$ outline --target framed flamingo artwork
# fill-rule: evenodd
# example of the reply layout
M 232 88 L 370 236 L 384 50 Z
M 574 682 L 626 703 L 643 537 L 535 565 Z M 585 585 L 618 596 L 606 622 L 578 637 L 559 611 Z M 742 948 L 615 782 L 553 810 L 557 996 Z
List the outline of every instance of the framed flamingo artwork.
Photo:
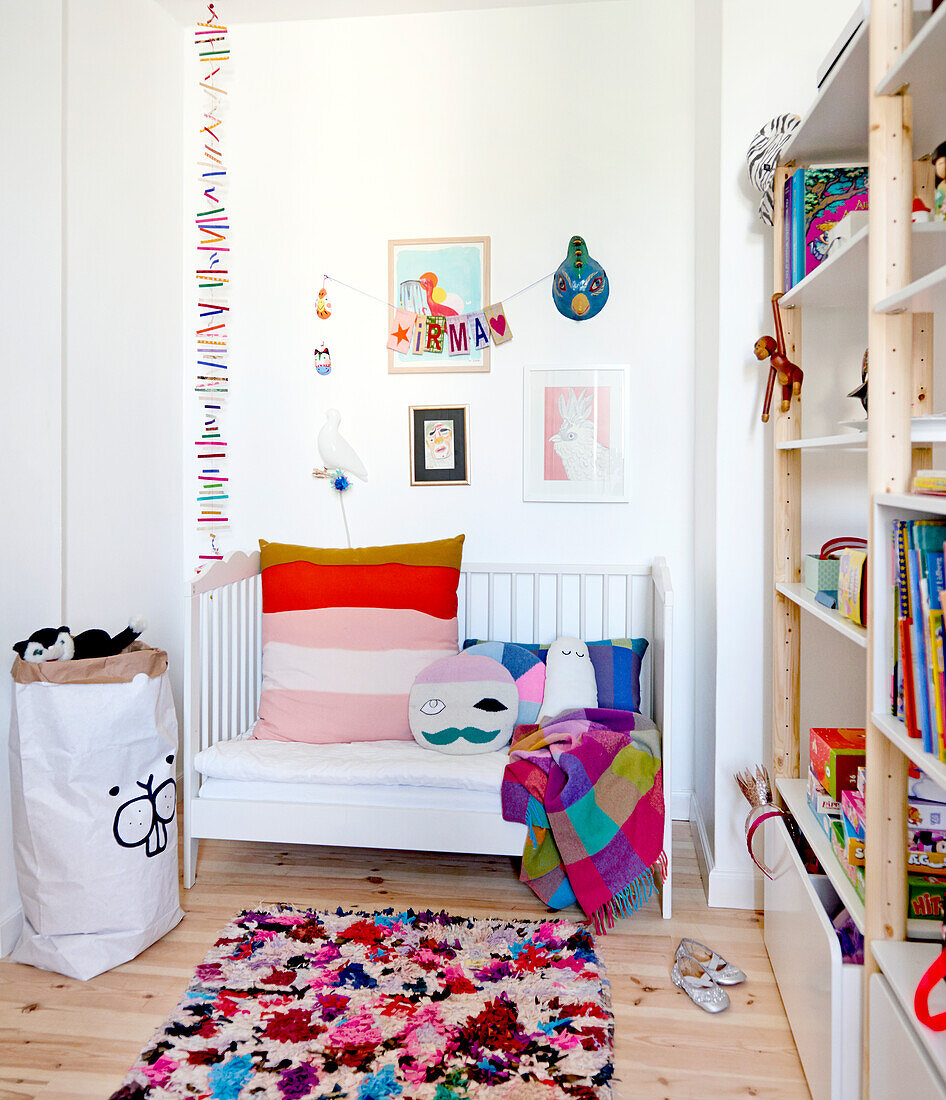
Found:
M 455 237 L 446 238 L 393 240 L 388 242 L 388 301 L 393 308 L 388 309 L 388 369 L 391 374 L 418 373 L 488 372 L 490 368 L 489 338 L 484 320 L 478 328 L 474 318 L 489 305 L 490 237 Z
M 626 502 L 626 458 L 627 406 L 626 367 L 618 365 L 562 368 L 528 368 L 524 373 L 523 500 L 616 503 Z

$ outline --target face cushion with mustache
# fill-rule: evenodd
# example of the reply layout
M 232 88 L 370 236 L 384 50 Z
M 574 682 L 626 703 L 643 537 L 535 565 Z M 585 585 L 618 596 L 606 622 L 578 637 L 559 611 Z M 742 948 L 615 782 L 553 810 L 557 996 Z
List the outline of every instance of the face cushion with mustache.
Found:
M 462 653 L 437 660 L 418 675 L 411 689 L 409 704 L 410 727 L 415 740 L 423 747 L 454 755 L 469 755 L 497 751 L 509 744 L 516 721 L 519 705 L 519 694 L 513 677 L 499 662 L 489 657 Z

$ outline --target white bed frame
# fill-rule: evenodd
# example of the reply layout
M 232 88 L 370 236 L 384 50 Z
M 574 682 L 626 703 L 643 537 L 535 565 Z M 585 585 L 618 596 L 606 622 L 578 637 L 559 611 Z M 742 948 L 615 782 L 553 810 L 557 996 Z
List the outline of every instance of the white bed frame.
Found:
M 204 570 L 188 585 L 183 746 L 184 887 L 190 888 L 195 880 L 199 840 L 218 839 L 521 856 L 526 826 L 503 821 L 499 814 L 357 805 L 357 788 L 351 788 L 353 801 L 344 805 L 199 798 L 201 778 L 193 759 L 202 748 L 240 736 L 255 722 L 261 684 L 261 594 L 259 554 L 238 552 Z M 621 566 L 505 564 L 463 565 L 459 590 L 459 636 L 544 643 L 569 632 L 581 638 L 646 637 L 650 643 L 641 671 L 641 708 L 662 730 L 662 771 L 665 814 L 664 845 L 668 870 L 660 895 L 663 918 L 671 916 L 672 853 L 671 848 L 671 691 L 673 594 L 666 559 L 658 558 L 650 565 Z

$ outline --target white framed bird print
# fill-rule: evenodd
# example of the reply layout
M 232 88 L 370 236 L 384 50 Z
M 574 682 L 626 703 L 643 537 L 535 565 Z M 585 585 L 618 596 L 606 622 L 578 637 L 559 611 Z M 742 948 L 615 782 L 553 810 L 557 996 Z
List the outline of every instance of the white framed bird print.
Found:
M 626 365 L 603 365 L 578 367 L 529 367 L 524 370 L 523 500 L 542 501 L 626 503 L 627 404 Z
M 486 236 L 389 240 L 388 248 L 388 328 L 387 341 L 389 374 L 490 372 L 489 331 L 481 312 L 490 305 L 490 238 Z M 448 338 L 451 322 L 463 341 Z M 481 318 L 482 339 L 477 339 L 476 316 Z M 455 322 L 473 320 L 473 325 L 463 324 L 461 333 Z

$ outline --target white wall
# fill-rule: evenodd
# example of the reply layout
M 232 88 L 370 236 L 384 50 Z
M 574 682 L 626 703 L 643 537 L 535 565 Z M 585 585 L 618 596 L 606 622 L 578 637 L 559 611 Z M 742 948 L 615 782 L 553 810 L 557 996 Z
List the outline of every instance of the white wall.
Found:
M 183 216 L 180 187 L 182 169 L 181 126 L 186 34 L 154 0 L 99 0 L 94 4 L 67 2 L 66 117 L 66 285 L 65 596 L 69 625 L 78 630 L 97 625 L 114 633 L 126 626 L 131 615 L 144 614 L 149 625 L 143 640 L 168 650 L 178 705 L 182 672 L 184 565 L 180 532 L 182 439 L 180 332 L 182 327 L 181 238 Z
M 719 382 L 717 428 L 716 598 L 718 675 L 716 689 L 715 829 L 710 903 L 752 905 L 754 894 L 743 829 L 747 806 L 731 776 L 741 767 L 770 759 L 770 615 L 770 425 L 759 421 L 766 368 L 756 360 L 751 350 L 758 336 L 771 330 L 772 234 L 756 217 L 758 198 L 746 181 L 745 154 L 751 136 L 766 120 L 789 109 L 803 115 L 815 94 L 815 69 L 851 13 L 851 0 L 795 0 L 790 19 L 778 18 L 778 33 L 773 33 L 773 8 L 750 0 L 721 0 L 722 26 L 721 64 Z M 829 473 L 842 479 L 823 501 L 829 516 L 810 521 L 812 535 L 820 524 L 836 533 L 835 517 L 866 512 L 866 495 L 852 505 L 844 487 L 854 485 L 855 474 L 843 466 Z M 803 364 L 806 373 L 804 409 L 817 409 L 818 359 L 817 320 L 806 318 Z M 857 372 L 863 345 L 854 333 L 846 332 Z
M 6 646 L 44 625 L 122 629 L 131 613 L 143 613 L 150 623 L 146 639 L 168 649 L 178 701 L 180 697 L 184 567 L 180 532 L 181 424 L 180 113 L 184 36 L 168 14 L 152 0 L 43 0 L 20 5 L 4 0 L 0 9 L 0 89 L 5 167 L 1 177 L 5 252 L 0 303 L 6 400 L 0 404 L 8 472 L 0 504 L 5 536 L 0 542 L 0 644 Z M 19 923 L 8 812 L 7 725 L 3 720 L 0 760 L 0 954 L 10 949 Z M 0 709 L 9 713 L 9 679 L 0 676 Z
M 695 55 L 694 101 L 695 134 L 693 164 L 698 166 L 699 186 L 693 188 L 694 224 L 694 415 L 693 424 L 694 454 L 693 487 L 694 537 L 693 550 L 694 586 L 694 795 L 691 813 L 698 839 L 696 847 L 702 859 L 701 872 L 706 879 L 713 854 L 715 803 L 717 632 L 716 603 L 716 463 L 719 368 L 720 283 L 719 252 L 721 61 L 722 14 L 719 3 L 698 2 L 695 6 L 694 38 L 700 45 Z
M 7 469 L 0 491 L 3 536 L 0 540 L 0 650 L 3 654 L 0 685 L 0 954 L 8 949 L 19 928 L 19 906 L 13 866 L 7 759 L 7 740 L 12 684 L 5 670 L 14 658 L 9 647 L 41 626 L 60 625 L 62 612 L 61 524 L 60 491 L 61 463 L 61 258 L 62 155 L 60 118 L 62 21 L 60 0 L 37 0 L 30 4 L 1 0 L 0 11 L 0 102 L 7 105 L 0 113 L 0 140 L 5 166 L 0 175 L 0 217 L 3 223 L 3 256 L 0 262 L 0 333 L 4 399 L 0 403 L 0 429 Z
M 337 504 L 325 483 L 312 481 L 317 432 L 327 406 L 343 411 L 342 431 L 366 460 L 371 480 L 347 495 L 353 540 L 362 545 L 466 533 L 468 560 L 636 562 L 667 555 L 676 588 L 676 790 L 692 789 L 693 571 L 693 172 L 693 3 L 681 0 L 669 4 L 604 3 L 236 27 L 232 33 L 233 77 L 231 98 L 232 392 L 227 433 L 231 444 L 232 529 L 224 546 L 253 548 L 258 538 L 338 545 L 345 540 Z M 490 375 L 388 376 L 385 307 L 338 287 L 330 287 L 335 309 L 330 322 L 317 321 L 312 305 L 324 271 L 385 298 L 389 238 L 489 234 L 492 246 L 492 297 L 499 299 L 557 267 L 575 231 L 610 272 L 611 298 L 600 317 L 576 325 L 555 312 L 547 284 L 509 303 L 514 341 L 493 351 Z M 524 504 L 521 499 L 522 378 L 525 365 L 629 363 L 631 501 L 625 505 Z M 469 402 L 472 446 L 470 487 L 410 487 L 408 460 L 408 405 Z M 335 365 L 327 378 L 314 375 L 311 350 L 324 337 Z

